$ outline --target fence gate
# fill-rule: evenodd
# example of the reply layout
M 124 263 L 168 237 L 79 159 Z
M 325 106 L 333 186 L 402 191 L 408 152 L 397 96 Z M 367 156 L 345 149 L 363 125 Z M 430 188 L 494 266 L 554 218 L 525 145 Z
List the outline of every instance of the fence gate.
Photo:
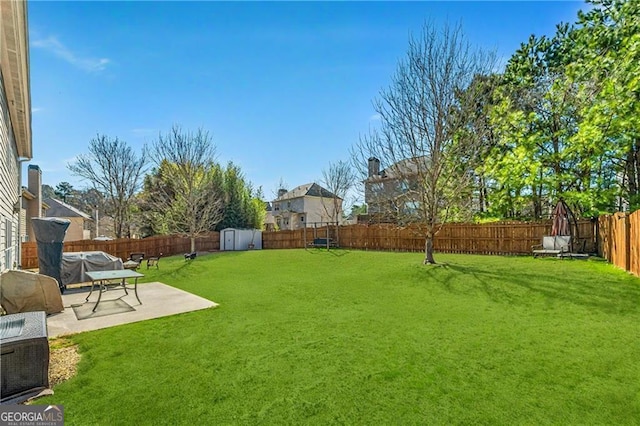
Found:
M 224 233 L 224 246 L 221 250 L 235 250 L 235 230 L 225 230 Z

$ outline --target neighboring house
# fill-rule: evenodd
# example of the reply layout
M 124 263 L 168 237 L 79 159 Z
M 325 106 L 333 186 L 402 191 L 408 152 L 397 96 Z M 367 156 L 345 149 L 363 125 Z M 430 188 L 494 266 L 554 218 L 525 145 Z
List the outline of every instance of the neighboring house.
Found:
M 42 193 L 42 173 L 40 169 L 37 165 L 29 165 L 28 170 L 28 175 L 27 179 L 28 187 L 22 187 L 22 205 L 20 223 L 20 237 L 22 242 L 27 241 L 36 241 L 31 221 L 32 218 L 36 218 L 45 217 L 48 205 L 43 202 Z
M 70 220 L 71 222 L 67 230 L 64 241 L 71 241 L 91 239 L 91 231 L 94 227 L 93 222 L 93 218 L 88 214 L 81 211 L 76 208 L 56 199 L 48 198 L 43 201 L 50 207 L 46 211 L 46 217 L 56 217 Z
M 27 14 L 27 7 L 25 1 L 0 1 L 0 178 L 0 271 L 16 268 L 20 265 L 20 254 L 21 242 L 19 237 L 22 187 L 21 182 L 21 163 L 32 158 L 31 118 Z
M 369 221 L 395 221 L 399 213 L 409 214 L 417 209 L 416 201 L 410 196 L 415 188 L 415 179 L 417 179 L 416 166 L 416 161 L 412 159 L 399 161 L 385 170 L 380 170 L 380 160 L 373 157 L 368 159 L 368 178 L 364 181 L 365 187 L 365 201 L 367 205 Z
M 264 221 L 264 225 L 263 227 L 265 231 L 274 231 L 277 229 L 276 226 L 276 220 L 273 214 L 273 208 L 271 204 L 272 203 L 267 202 L 265 208 L 266 211 Z
M 290 191 L 282 189 L 278 190 L 278 198 L 272 202 L 273 208 L 272 213 L 278 228 L 282 230 L 290 230 L 313 226 L 332 222 L 341 221 L 335 219 L 341 215 L 343 200 L 315 183 L 311 183 L 299 186 Z M 337 202 L 337 210 L 334 201 L 335 198 Z

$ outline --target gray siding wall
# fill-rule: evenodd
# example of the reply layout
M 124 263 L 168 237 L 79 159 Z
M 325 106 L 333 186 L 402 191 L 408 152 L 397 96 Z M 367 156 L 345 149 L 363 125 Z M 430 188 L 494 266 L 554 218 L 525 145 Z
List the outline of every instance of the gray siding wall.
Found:
M 12 130 L 4 84 L 4 80 L 0 79 L 0 271 L 13 268 L 19 264 L 18 255 L 19 234 L 18 223 L 18 214 L 14 213 L 14 206 L 20 194 L 19 189 L 19 165 L 16 146 Z

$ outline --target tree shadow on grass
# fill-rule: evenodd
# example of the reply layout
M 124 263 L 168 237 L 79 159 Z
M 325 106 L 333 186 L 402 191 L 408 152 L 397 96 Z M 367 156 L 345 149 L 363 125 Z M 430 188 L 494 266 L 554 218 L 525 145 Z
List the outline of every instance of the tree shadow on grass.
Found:
M 631 277 L 624 279 L 593 272 L 585 269 L 583 274 L 577 271 L 566 273 L 558 269 L 553 270 L 553 265 L 539 265 L 527 272 L 519 270 L 522 266 L 509 270 L 494 270 L 471 265 L 448 264 L 440 268 L 422 268 L 422 275 L 427 275 L 431 281 L 439 283 L 443 289 L 451 293 L 471 295 L 479 292 L 484 294 L 493 302 L 527 306 L 534 303 L 532 296 L 537 295 L 549 299 L 598 309 L 609 314 L 627 314 L 640 312 L 640 282 Z
M 339 249 L 332 249 L 328 250 L 324 248 L 305 248 L 305 251 L 309 253 L 314 255 L 326 253 L 332 255 L 336 257 L 341 257 L 346 255 L 350 253 L 350 251 L 349 250 Z

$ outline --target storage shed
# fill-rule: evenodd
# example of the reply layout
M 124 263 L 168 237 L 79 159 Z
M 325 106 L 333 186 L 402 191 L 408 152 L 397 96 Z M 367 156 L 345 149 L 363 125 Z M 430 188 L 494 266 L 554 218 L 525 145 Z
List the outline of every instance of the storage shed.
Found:
M 245 229 L 225 228 L 220 233 L 220 250 L 223 251 L 243 250 L 256 249 L 262 249 L 262 231 L 257 229 Z

